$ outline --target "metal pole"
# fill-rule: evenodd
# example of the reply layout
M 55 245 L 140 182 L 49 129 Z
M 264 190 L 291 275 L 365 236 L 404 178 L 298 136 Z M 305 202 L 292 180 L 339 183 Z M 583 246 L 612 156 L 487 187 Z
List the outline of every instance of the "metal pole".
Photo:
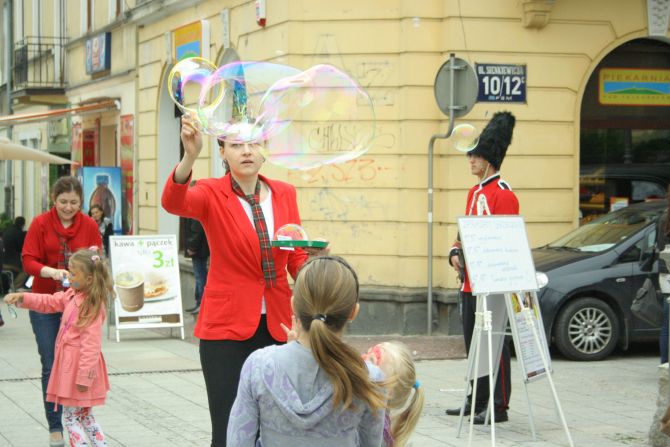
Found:
M 436 139 L 445 139 L 449 137 L 454 127 L 454 73 L 457 68 L 455 64 L 455 53 L 450 53 L 450 63 L 449 67 L 451 72 L 450 83 L 449 128 L 445 134 L 436 134 L 431 137 L 428 149 L 428 214 L 427 218 L 428 232 L 428 270 L 427 313 L 427 334 L 432 336 L 432 316 L 433 294 L 432 288 L 433 280 L 433 162 L 434 144 Z

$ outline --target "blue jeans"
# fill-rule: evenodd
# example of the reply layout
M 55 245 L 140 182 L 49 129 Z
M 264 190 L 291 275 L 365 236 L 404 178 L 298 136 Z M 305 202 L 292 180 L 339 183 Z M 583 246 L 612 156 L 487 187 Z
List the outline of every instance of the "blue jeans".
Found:
M 200 306 L 202 297 L 207 280 L 208 272 L 208 258 L 193 257 L 192 260 L 195 282 L 195 298 L 196 306 Z
M 30 310 L 29 314 L 32 327 L 36 340 L 42 368 L 42 385 L 43 399 L 46 417 L 48 422 L 50 432 L 63 432 L 62 419 L 62 407 L 58 406 L 57 410 L 54 410 L 54 404 L 46 401 L 46 392 L 54 359 L 55 351 L 55 343 L 59 328 L 62 314 L 58 313 L 45 314 Z
M 666 299 L 667 295 L 663 295 L 663 322 L 661 328 L 661 332 L 659 342 L 660 350 L 660 354 L 661 364 L 668 362 L 669 336 L 669 322 L 670 310 L 669 305 Z

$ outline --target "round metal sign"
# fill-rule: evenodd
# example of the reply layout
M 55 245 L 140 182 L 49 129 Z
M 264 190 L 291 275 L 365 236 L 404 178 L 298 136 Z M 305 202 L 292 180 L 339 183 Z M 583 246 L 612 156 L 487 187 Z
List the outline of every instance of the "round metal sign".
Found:
M 473 107 L 477 99 L 478 89 L 478 80 L 474 69 L 468 62 L 460 58 L 452 57 L 441 66 L 437 73 L 434 85 L 434 92 L 436 101 L 440 110 L 446 115 L 450 115 L 452 109 L 454 118 L 467 114 Z

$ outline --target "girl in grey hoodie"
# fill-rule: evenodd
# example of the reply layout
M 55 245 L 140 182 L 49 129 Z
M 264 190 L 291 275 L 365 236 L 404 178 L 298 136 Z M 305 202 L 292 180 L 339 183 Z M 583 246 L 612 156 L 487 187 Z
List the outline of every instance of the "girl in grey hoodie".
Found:
M 364 363 L 360 355 L 341 340 L 345 324 L 355 318 L 359 309 L 357 276 L 349 264 L 340 257 L 323 256 L 307 261 L 296 278 L 291 304 L 296 323 L 297 340 L 282 346 L 272 346 L 253 352 L 243 365 L 237 397 L 232 409 L 227 434 L 227 446 L 232 447 L 288 447 L 379 447 L 382 443 L 382 433 L 384 422 L 384 395 L 381 386 L 375 383 L 382 380 L 382 372 L 373 365 Z M 260 427 L 260 437 L 256 439 Z

